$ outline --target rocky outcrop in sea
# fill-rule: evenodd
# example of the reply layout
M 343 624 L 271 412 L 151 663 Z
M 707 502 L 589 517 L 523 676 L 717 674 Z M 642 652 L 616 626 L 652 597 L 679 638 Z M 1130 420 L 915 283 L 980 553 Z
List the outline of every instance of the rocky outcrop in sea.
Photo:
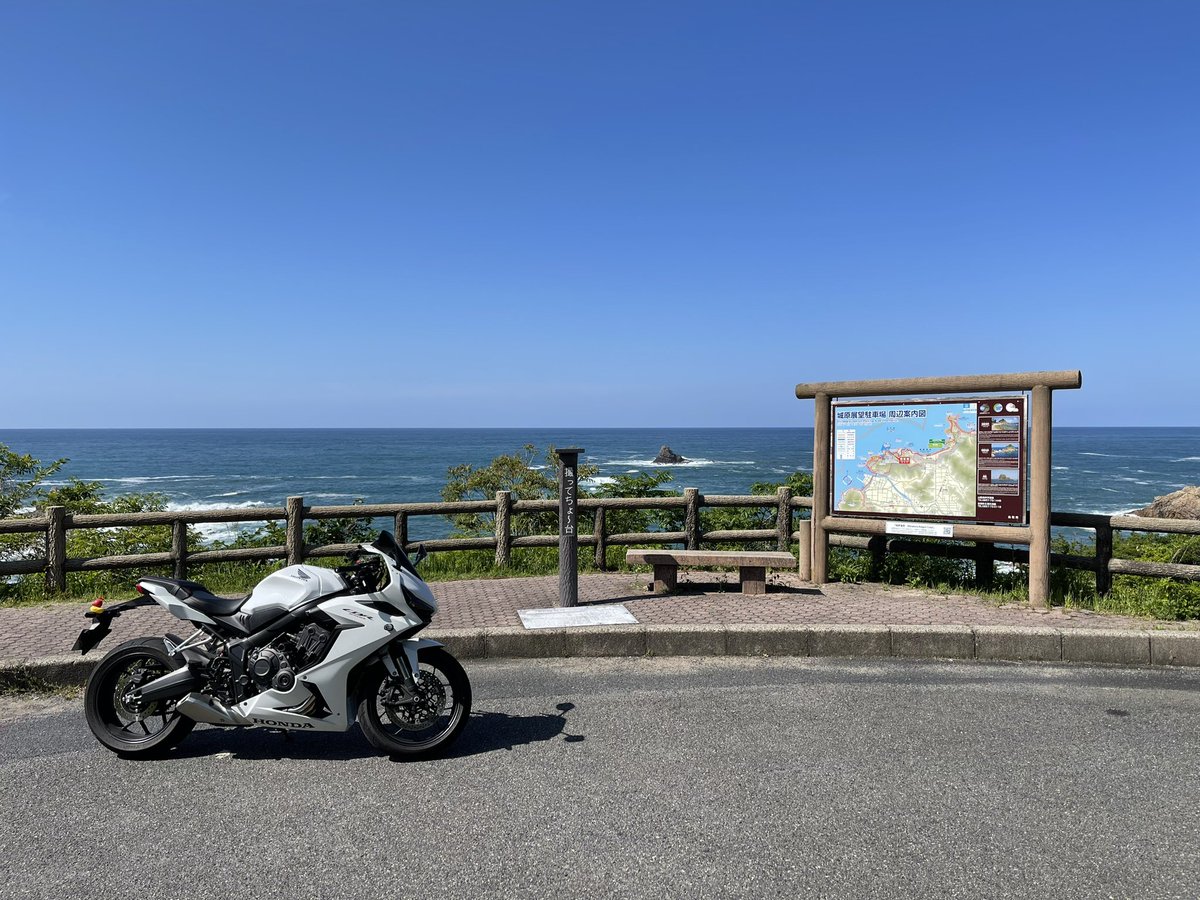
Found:
M 671 464 L 680 464 L 686 462 L 686 458 L 677 454 L 667 445 L 662 445 L 658 454 L 654 460 L 654 464 L 662 465 Z
M 1188 519 L 1195 519 L 1200 520 L 1200 486 L 1190 486 L 1166 495 L 1158 496 L 1149 506 L 1133 511 L 1134 515 L 1157 518 Z

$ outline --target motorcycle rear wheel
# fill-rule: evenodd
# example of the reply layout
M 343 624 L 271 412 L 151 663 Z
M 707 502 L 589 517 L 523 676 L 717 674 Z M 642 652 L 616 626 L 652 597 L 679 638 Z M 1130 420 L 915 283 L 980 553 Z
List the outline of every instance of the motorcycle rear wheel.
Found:
M 97 665 L 88 680 L 85 692 L 85 713 L 89 728 L 104 746 L 125 757 L 148 757 L 161 754 L 178 744 L 190 733 L 196 722 L 173 711 L 173 703 L 165 700 L 140 705 L 127 699 L 128 691 L 181 667 L 183 660 L 169 657 L 162 638 L 147 637 L 128 641 L 113 649 Z
M 392 678 L 383 666 L 376 666 L 366 675 L 362 684 L 357 719 L 363 734 L 371 745 L 381 752 L 410 759 L 428 758 L 437 755 L 456 739 L 466 725 L 471 709 L 471 689 L 468 677 L 459 662 L 442 647 L 427 647 L 419 651 L 418 697 L 414 703 L 398 704 L 401 693 L 397 679 Z

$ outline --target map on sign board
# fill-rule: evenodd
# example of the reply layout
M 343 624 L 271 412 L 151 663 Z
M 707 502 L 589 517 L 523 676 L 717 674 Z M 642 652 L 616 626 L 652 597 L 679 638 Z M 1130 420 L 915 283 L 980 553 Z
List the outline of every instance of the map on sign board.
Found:
M 985 400 L 850 404 L 836 404 L 833 408 L 833 437 L 832 508 L 835 513 L 897 517 L 946 518 L 1019 524 L 1025 520 L 1024 461 L 1024 397 Z

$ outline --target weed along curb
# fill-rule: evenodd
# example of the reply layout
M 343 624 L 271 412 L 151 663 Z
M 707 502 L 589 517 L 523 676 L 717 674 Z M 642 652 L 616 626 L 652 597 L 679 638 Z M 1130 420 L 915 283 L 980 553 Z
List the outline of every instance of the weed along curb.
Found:
M 628 625 L 581 628 L 527 630 L 521 627 L 430 630 L 429 636 L 446 644 L 451 653 L 463 660 L 502 659 L 675 656 L 899 658 L 916 659 L 1083 663 L 1136 666 L 1200 667 L 1200 632 L 1111 630 L 1105 629 L 951 625 L 935 626 L 734 624 L 730 625 Z M 0 663 L 0 691 L 24 677 L 56 687 L 81 686 L 102 654 L 93 657 L 57 656 Z

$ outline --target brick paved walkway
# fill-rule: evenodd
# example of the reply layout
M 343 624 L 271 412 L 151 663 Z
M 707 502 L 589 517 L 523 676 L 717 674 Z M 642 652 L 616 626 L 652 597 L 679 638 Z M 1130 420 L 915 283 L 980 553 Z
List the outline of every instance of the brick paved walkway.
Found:
M 991 625 L 1125 629 L 1200 629 L 1200 622 L 1174 623 L 1061 609 L 1040 613 L 1018 605 L 1000 606 L 973 596 L 870 584 L 805 585 L 790 573 L 771 574 L 769 594 L 745 597 L 738 592 L 735 574 L 681 573 L 678 593 L 657 597 L 647 591 L 648 576 L 626 574 L 580 576 L 581 603 L 622 603 L 643 624 L 663 625 L 718 624 L 772 624 Z M 433 583 L 442 607 L 429 633 L 442 629 L 520 626 L 517 609 L 555 606 L 557 595 L 557 576 Z M 0 664 L 68 654 L 79 630 L 87 624 L 82 603 L 0 610 Z M 170 632 L 185 634 L 186 626 L 159 608 L 139 609 L 120 617 L 100 650 L 110 649 L 129 637 Z

